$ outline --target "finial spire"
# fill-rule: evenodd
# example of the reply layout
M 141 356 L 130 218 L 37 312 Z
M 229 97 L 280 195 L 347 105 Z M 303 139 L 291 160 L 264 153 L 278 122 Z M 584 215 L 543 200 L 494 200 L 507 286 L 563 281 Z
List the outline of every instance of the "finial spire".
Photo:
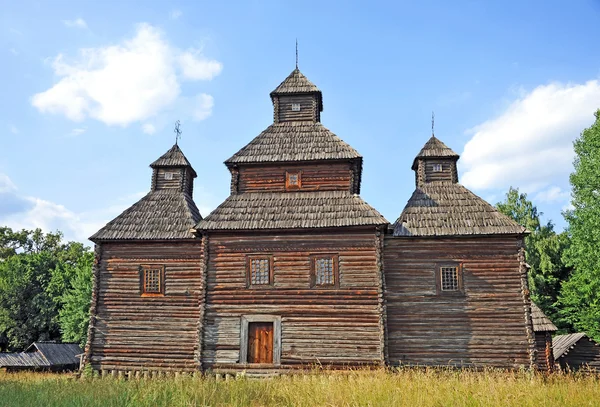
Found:
M 298 41 L 296 37 L 296 69 L 298 69 Z
M 178 142 L 178 141 L 181 137 L 182 132 L 180 129 L 180 122 L 178 119 L 175 123 L 174 133 L 176 134 L 176 141 L 175 143 L 177 146 Z
M 432 110 L 432 122 L 431 120 L 432 126 L 432 136 L 434 136 L 434 113 Z

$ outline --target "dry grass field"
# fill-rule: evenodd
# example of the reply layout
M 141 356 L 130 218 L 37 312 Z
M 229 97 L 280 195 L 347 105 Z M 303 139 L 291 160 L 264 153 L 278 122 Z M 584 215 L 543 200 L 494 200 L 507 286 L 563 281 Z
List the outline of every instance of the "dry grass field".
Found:
M 381 370 L 342 372 L 310 372 L 306 374 L 263 379 L 238 378 L 226 381 L 208 377 L 186 377 L 140 380 L 127 380 L 111 378 L 75 379 L 72 375 L 40 373 L 0 373 L 0 406 L 18 407 L 53 406 L 404 406 L 600 406 L 600 377 L 589 374 L 555 374 L 550 376 L 521 372 L 484 371 L 480 372 L 431 369 L 406 369 L 393 372 Z

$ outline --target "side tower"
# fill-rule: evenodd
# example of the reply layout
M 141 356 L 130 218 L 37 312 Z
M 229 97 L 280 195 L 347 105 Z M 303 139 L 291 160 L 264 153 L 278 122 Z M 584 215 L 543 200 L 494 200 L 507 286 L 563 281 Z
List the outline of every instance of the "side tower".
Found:
M 329 366 L 345 366 L 383 363 L 384 330 L 382 313 L 381 254 L 383 234 L 389 223 L 359 196 L 362 165 L 362 156 L 320 123 L 322 93 L 296 68 L 271 94 L 274 107 L 274 123 L 225 162 L 231 173 L 231 196 L 195 227 L 208 243 L 207 292 L 202 360 L 203 367 L 219 370 L 294 368 L 316 363 Z
M 524 258 L 523 241 L 526 230 L 508 217 L 458 183 L 457 162 L 459 156 L 433 135 L 414 160 L 412 167 L 416 176 L 416 189 L 385 240 L 384 259 L 387 317 L 387 344 L 390 365 L 400 364 L 514 367 L 535 365 L 535 346 Z
M 203 253 L 201 242 L 190 231 L 202 217 L 192 199 L 193 182 L 196 173 L 177 144 L 149 166 L 153 169 L 151 190 L 147 195 L 105 226 L 90 238 L 95 244 L 94 278 L 90 325 L 84 359 L 96 370 L 123 372 L 162 371 L 192 371 L 199 368 L 199 340 L 198 336 L 203 287 L 202 275 Z

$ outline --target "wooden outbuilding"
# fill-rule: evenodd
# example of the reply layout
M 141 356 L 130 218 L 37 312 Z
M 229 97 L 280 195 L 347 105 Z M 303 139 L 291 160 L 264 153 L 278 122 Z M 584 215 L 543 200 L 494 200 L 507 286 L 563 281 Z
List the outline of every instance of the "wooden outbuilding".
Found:
M 600 371 L 600 345 L 592 339 L 588 337 L 584 332 L 576 333 L 562 335 L 558 335 L 553 338 L 553 347 L 555 363 L 563 370 L 573 370 L 588 369 L 594 371 Z
M 0 369 L 4 367 L 7 371 L 28 370 L 37 370 L 66 371 L 79 369 L 80 361 L 79 357 L 82 351 L 78 344 L 68 343 L 42 342 L 33 342 L 25 351 L 18 353 L 0 353 Z
M 531 309 L 533 328 L 535 334 L 537 366 L 539 370 L 546 371 L 553 371 L 554 367 L 553 344 L 552 335 L 557 331 L 557 327 L 552 322 L 533 301 L 531 304 Z
M 152 164 L 152 192 L 91 237 L 96 244 L 92 314 L 85 357 L 95 370 L 118 372 L 186 371 L 210 369 L 223 372 L 246 370 L 295 369 L 318 365 L 335 368 L 405 364 L 516 367 L 537 365 L 522 240 L 527 231 L 459 184 L 456 165 L 459 156 L 433 136 L 413 162 L 417 183 L 415 192 L 397 222 L 391 226 L 383 216 L 360 197 L 363 156 L 322 124 L 323 98 L 321 91 L 296 68 L 270 95 L 273 106 L 273 123 L 225 162 L 231 176 L 229 197 L 203 219 L 191 198 L 195 172 L 177 145 Z

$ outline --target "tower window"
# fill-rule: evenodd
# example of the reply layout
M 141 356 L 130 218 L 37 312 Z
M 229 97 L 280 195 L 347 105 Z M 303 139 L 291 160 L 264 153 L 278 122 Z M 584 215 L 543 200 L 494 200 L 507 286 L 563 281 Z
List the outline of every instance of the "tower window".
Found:
M 459 289 L 458 272 L 458 267 L 441 267 L 441 287 L 442 291 L 456 291 Z
M 249 256 L 247 259 L 248 275 L 248 286 L 258 286 L 260 285 L 267 286 L 272 284 L 272 258 L 267 256 L 263 257 L 253 256 Z
M 433 164 L 433 171 L 436 172 L 442 172 L 443 168 L 442 169 L 442 164 L 438 164 L 440 163 L 436 164 Z
M 172 180 L 173 178 L 173 173 L 171 172 L 165 172 L 164 175 L 164 179 L 167 180 Z
M 463 279 L 462 270 L 462 265 L 458 263 L 452 263 L 448 264 L 438 264 L 436 267 L 436 286 L 438 295 L 456 295 L 460 296 L 464 295 Z
M 334 287 L 338 286 L 338 260 L 337 255 L 316 255 L 311 258 L 311 277 L 313 287 Z
M 286 172 L 286 189 L 291 190 L 296 189 L 300 189 L 301 187 L 301 174 L 300 170 L 295 172 Z
M 163 296 L 165 292 L 164 289 L 164 266 L 160 265 L 145 265 L 140 267 L 141 281 L 141 292 L 142 296 Z
M 292 103 L 292 111 L 300 111 L 301 109 L 300 104 L 298 103 Z

